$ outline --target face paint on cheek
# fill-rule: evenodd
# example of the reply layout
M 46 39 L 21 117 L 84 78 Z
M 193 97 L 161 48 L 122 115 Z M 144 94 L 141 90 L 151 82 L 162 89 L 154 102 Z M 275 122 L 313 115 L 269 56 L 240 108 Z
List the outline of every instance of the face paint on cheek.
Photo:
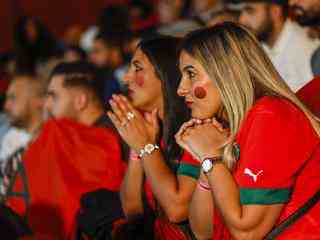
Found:
M 202 87 L 196 87 L 194 90 L 194 96 L 199 99 L 201 99 L 205 98 L 207 94 L 206 90 Z
M 137 76 L 135 79 L 135 83 L 140 87 L 142 87 L 144 84 L 144 77 L 142 76 Z

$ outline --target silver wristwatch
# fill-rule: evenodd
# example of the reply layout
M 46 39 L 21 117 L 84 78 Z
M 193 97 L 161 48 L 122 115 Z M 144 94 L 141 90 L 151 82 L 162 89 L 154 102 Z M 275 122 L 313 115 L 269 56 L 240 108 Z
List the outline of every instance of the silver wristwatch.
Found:
M 159 146 L 155 144 L 148 144 L 144 146 L 143 149 L 140 150 L 139 154 L 139 158 L 143 158 L 145 155 L 149 155 L 156 150 L 159 149 Z
M 223 161 L 222 162 L 222 157 L 215 157 L 211 158 L 205 158 L 202 163 L 201 165 L 202 171 L 206 174 L 210 172 L 217 163 L 222 163 Z

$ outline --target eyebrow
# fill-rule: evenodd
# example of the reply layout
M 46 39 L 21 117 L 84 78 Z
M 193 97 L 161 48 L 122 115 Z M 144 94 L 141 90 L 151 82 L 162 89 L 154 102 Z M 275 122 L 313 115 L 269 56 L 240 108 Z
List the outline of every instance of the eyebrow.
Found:
M 182 70 L 185 71 L 192 70 L 196 69 L 191 65 L 186 65 L 188 66 L 184 66 Z
M 137 60 L 133 60 L 132 63 L 134 65 L 142 66 L 141 65 L 143 64 L 141 62 Z

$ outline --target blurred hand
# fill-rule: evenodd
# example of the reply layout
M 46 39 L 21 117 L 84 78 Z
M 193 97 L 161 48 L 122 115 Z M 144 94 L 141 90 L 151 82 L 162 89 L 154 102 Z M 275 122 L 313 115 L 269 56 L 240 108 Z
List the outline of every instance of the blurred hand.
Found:
M 144 116 L 137 110 L 131 104 L 126 97 L 119 95 L 115 95 L 110 102 L 112 110 L 107 113 L 109 117 L 117 129 L 119 133 L 124 140 L 134 151 L 138 152 L 146 145 L 150 143 L 155 144 L 159 133 L 158 110 L 156 109 L 150 113 Z
M 179 145 L 187 151 L 193 155 L 193 157 L 197 159 L 201 162 L 204 158 L 209 157 L 214 157 L 222 155 L 222 148 L 226 142 L 228 138 L 229 134 L 229 130 L 223 128 L 221 124 L 214 119 L 202 121 L 193 119 L 183 125 L 179 131 L 176 135 L 176 140 Z

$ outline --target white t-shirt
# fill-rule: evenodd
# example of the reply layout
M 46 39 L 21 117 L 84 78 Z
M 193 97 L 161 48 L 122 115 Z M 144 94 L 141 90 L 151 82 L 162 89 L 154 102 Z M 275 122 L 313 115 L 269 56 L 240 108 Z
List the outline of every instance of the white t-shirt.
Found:
M 0 146 L 0 163 L 1 167 L 5 166 L 6 162 L 11 155 L 21 148 L 23 148 L 27 146 L 27 145 L 30 141 L 32 137 L 31 134 L 27 133 L 26 131 L 22 130 L 13 127 L 9 129 L 9 130 L 3 138 L 2 142 Z
M 276 43 L 273 48 L 269 48 L 267 45 L 263 45 L 265 49 L 272 61 L 275 66 L 282 77 L 293 91 L 296 92 L 302 87 L 314 78 L 311 65 L 311 59 L 313 54 L 320 45 L 320 41 L 311 39 L 308 35 L 304 28 L 293 22 L 289 20 L 287 20 L 281 33 Z

